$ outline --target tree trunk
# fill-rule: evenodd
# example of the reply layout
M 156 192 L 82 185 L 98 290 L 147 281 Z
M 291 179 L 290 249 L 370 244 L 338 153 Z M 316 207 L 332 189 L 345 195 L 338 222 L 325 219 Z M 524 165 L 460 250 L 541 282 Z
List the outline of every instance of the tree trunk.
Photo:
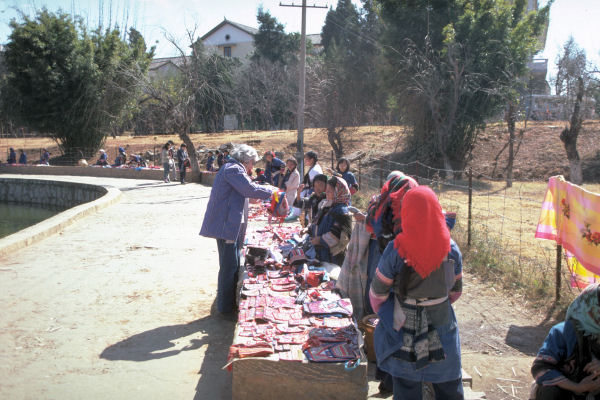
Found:
M 515 132 L 516 106 L 513 102 L 509 102 L 508 109 L 506 113 L 506 121 L 508 126 L 509 136 L 508 148 L 509 150 L 507 166 L 506 187 L 512 187 L 513 179 L 514 152 Z
M 341 138 L 341 135 L 345 128 L 341 128 L 338 132 L 335 127 L 328 127 L 327 132 L 328 140 L 333 149 L 337 160 L 343 156 L 343 146 Z
M 190 162 L 193 176 L 200 176 L 200 170 L 199 163 L 195 147 L 188 133 L 189 128 L 184 130 L 182 130 L 179 136 L 186 145 L 188 150 L 188 155 L 190 159 Z
M 584 84 L 583 80 L 580 76 L 578 79 L 578 88 L 572 115 L 571 114 L 570 126 L 565 128 L 560 134 L 560 138 L 564 145 L 570 165 L 570 181 L 575 184 L 579 185 L 583 183 L 583 178 L 582 174 L 581 161 L 577 149 L 577 138 L 582 126 L 581 105 L 584 92 Z

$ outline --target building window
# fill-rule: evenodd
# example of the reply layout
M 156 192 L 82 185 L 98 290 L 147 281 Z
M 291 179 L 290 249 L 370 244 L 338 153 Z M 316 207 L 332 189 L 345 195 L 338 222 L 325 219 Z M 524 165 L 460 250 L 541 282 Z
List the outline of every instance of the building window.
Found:
M 224 52 L 224 56 L 227 57 L 231 57 L 231 48 L 230 46 L 226 46 L 226 48 L 225 46 L 223 50 Z

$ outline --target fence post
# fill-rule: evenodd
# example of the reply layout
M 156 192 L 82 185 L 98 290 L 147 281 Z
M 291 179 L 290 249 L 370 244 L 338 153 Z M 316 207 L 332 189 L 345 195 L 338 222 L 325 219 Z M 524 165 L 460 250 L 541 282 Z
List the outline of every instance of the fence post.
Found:
M 380 159 L 379 167 L 380 171 L 379 178 L 379 188 L 383 187 L 383 159 Z
M 331 150 L 331 169 L 334 170 L 335 170 L 334 167 L 334 152 L 335 151 Z
M 155 167 L 156 165 L 156 147 L 154 147 L 153 150 L 153 163 Z
M 361 169 L 361 159 L 359 159 L 358 162 L 358 181 L 359 187 L 362 191 L 362 187 L 361 176 L 362 178 Z
M 561 276 L 561 272 L 562 252 L 562 245 L 557 245 L 556 250 L 556 272 L 555 295 L 555 300 L 557 303 L 560 299 Z
M 467 243 L 470 248 L 471 244 L 471 240 L 472 220 L 472 169 L 470 166 L 468 174 L 468 182 L 469 180 L 468 189 L 468 226 L 467 239 Z

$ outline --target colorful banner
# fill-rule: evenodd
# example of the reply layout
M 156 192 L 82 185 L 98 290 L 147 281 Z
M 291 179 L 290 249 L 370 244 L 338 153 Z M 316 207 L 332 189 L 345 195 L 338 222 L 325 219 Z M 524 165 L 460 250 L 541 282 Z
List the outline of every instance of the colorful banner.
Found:
M 565 180 L 562 176 L 554 176 L 549 179 L 547 192 L 543 203 L 540 217 L 535 235 L 536 238 L 554 240 L 570 253 L 569 258 L 576 258 L 577 263 L 572 262 L 571 272 L 582 278 L 584 283 L 590 277 L 597 280 L 600 273 L 600 195 L 586 190 Z

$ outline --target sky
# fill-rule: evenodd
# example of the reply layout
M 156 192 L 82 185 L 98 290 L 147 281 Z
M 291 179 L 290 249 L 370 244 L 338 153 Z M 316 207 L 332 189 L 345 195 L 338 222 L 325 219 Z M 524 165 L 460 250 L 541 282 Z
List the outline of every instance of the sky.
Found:
M 147 44 L 156 46 L 156 57 L 164 57 L 178 55 L 176 51 L 165 38 L 166 31 L 182 44 L 187 44 L 186 31 L 196 29 L 196 37 L 203 35 L 226 18 L 250 26 L 257 27 L 256 15 L 259 5 L 266 9 L 283 24 L 288 32 L 300 32 L 301 8 L 279 7 L 280 0 L 94 0 L 0 0 L 0 43 L 6 43 L 10 30 L 8 24 L 11 19 L 19 16 L 17 9 L 30 13 L 45 6 L 52 11 L 62 8 L 66 12 L 78 14 L 91 26 L 97 26 L 99 11 L 103 4 L 104 24 L 108 25 L 110 14 L 114 25 L 116 20 L 122 27 L 123 21 L 127 20 L 127 26 L 135 26 L 145 37 Z M 600 30 L 596 26 L 600 18 L 600 0 L 555 0 L 551 9 L 549 30 L 545 49 L 538 57 L 549 59 L 549 78 L 555 75 L 555 61 L 563 45 L 571 35 L 585 51 L 590 61 L 600 66 Z M 326 9 L 307 9 L 307 33 L 320 33 L 327 11 Z M 338 0 L 307 0 L 308 4 L 335 6 Z M 281 0 L 285 3 L 301 4 L 301 0 Z M 546 4 L 547 0 L 539 0 L 541 6 Z M 352 0 L 355 4 L 360 5 L 360 0 Z

